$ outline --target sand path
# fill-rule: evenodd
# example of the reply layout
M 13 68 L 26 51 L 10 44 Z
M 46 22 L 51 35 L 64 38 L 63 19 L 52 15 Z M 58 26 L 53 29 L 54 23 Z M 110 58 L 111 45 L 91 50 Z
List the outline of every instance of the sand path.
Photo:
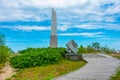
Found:
M 0 75 L 0 80 L 5 80 L 10 77 L 14 74 L 15 74 L 15 70 L 11 67 L 9 63 L 6 63 L 2 70 L 1 69 L 2 73 Z

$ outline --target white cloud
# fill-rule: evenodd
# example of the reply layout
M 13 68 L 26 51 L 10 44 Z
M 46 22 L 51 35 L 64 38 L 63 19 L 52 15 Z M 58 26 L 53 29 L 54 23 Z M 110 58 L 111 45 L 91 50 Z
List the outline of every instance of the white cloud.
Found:
M 69 29 L 70 27 L 71 29 L 71 27 L 67 25 L 62 25 L 64 26 L 58 26 L 58 30 L 63 31 L 65 31 Z
M 103 23 L 102 25 L 102 23 L 98 24 L 90 23 L 88 24 L 77 25 L 74 27 L 82 29 L 101 29 L 105 28 L 103 29 L 114 30 L 120 30 L 120 26 L 119 28 L 120 25 L 118 24 L 114 24 L 108 23 L 110 24 L 105 23 L 107 24 Z
M 49 12 L 48 7 L 49 9 L 53 7 L 58 9 L 56 10 L 61 12 L 62 12 L 62 13 L 67 11 L 72 13 L 76 13 L 84 15 L 90 13 L 98 14 L 99 15 L 104 13 L 105 12 L 101 12 L 101 9 L 99 7 L 104 4 L 107 4 L 112 3 L 116 5 L 114 6 L 113 6 L 107 9 L 105 13 L 106 13 L 109 14 L 106 12 L 112 12 L 116 13 L 116 12 L 120 11 L 119 8 L 119 3 L 117 2 L 120 2 L 119 0 L 109 0 L 111 1 L 105 0 L 104 1 L 98 0 L 74 0 L 76 1 L 72 0 L 51 0 L 53 1 L 49 0 L 16 0 L 18 1 L 12 0 L 2 0 L 0 1 L 1 5 L 1 8 L 0 8 L 2 11 L 1 13 L 9 12 L 15 14 L 19 12 L 20 12 L 19 15 L 22 15 L 22 13 L 24 17 L 26 14 L 25 14 L 27 11 L 30 12 L 32 8 L 33 9 L 37 9 L 37 11 L 32 13 L 33 15 L 37 13 L 43 13 L 43 15 L 46 9 L 47 9 Z M 28 16 L 29 14 L 29 13 L 27 14 Z M 65 14 L 70 14 L 68 13 L 67 13 Z M 24 9 L 29 9 L 27 10 Z M 11 9 L 12 7 L 12 11 Z M 36 16 L 38 16 L 37 14 Z M 14 17 L 13 15 L 12 17 Z
M 23 26 L 21 27 L 17 27 L 14 29 L 26 31 L 37 30 L 39 31 L 48 30 L 50 29 L 50 27 L 46 27 L 40 26 L 42 27 L 36 26 L 31 26 L 33 27 L 29 26 Z
M 39 31 L 50 30 L 50 27 L 48 26 L 13 26 L 11 27 L 7 26 L 3 26 L 5 27 L 0 26 L 0 28 L 8 28 L 14 30 L 19 30 L 26 31 L 30 31 L 34 30 Z
M 20 7 L 21 5 L 28 6 L 40 7 L 45 8 L 53 7 L 58 8 L 64 8 L 77 5 L 80 4 L 78 5 L 83 5 L 88 1 L 86 0 L 75 0 L 77 1 L 69 0 L 70 1 L 66 0 L 51 0 L 53 1 L 49 0 L 16 0 L 18 1 L 10 0 L 2 0 L 2 2 L 5 6 L 5 4 L 8 6 L 16 7 Z M 8 2 L 12 1 L 11 2 L 11 3 Z M 15 5 L 12 4 L 13 2 L 14 4 Z M 68 3 L 69 1 L 69 5 Z
M 101 32 L 98 32 L 94 33 L 61 33 L 57 35 L 64 36 L 84 36 L 87 37 L 85 36 L 90 37 L 97 37 L 99 35 L 104 34 Z
M 120 16 L 120 0 L 84 0 L 51 0 L 53 1 L 49 0 L 0 0 L 0 22 L 5 21 L 41 21 L 50 20 L 51 18 L 51 9 L 52 7 L 56 9 L 58 20 L 58 26 L 60 26 L 60 27 L 57 28 L 62 31 L 65 31 L 70 28 L 90 29 L 103 28 L 107 29 L 111 29 L 120 30 L 120 24 L 109 24 L 109 22 L 117 22 L 115 21 L 117 21 L 116 17 L 117 18 L 115 14 L 119 14 Z M 113 4 L 112 6 L 106 7 L 106 3 L 108 5 Z M 104 22 L 108 22 L 108 23 L 105 24 L 107 25 L 103 25 Z M 62 26 L 59 24 L 61 24 L 64 23 Z M 87 22 L 88 23 L 83 23 L 83 22 Z M 70 24 L 67 24 L 68 23 Z M 18 27 L 19 29 L 19 26 Z
M 98 23 L 91 22 L 87 23 L 84 23 L 76 25 L 74 23 L 72 24 L 65 24 L 65 22 L 62 26 L 58 26 L 58 29 L 62 31 L 67 31 L 67 30 L 72 28 L 83 29 L 87 29 L 85 30 L 90 29 L 101 29 L 114 30 L 120 30 L 120 24 L 104 23 Z

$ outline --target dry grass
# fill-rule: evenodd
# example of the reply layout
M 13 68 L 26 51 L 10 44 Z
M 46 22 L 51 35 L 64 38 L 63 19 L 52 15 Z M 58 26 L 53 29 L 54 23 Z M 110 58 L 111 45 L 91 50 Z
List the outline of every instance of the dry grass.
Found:
M 58 64 L 56 64 L 45 66 L 38 67 L 32 68 L 27 68 L 18 72 L 16 75 L 12 76 L 13 77 L 7 80 L 50 80 L 51 78 L 55 78 L 56 77 L 72 71 L 81 67 L 84 65 L 85 65 L 86 62 L 84 61 L 68 61 L 64 60 L 62 61 Z
M 0 73 L 2 73 L 2 71 L 1 71 L 4 66 L 4 64 L 0 64 Z
M 120 54 L 113 53 L 115 54 L 110 54 L 110 55 L 119 59 L 120 59 Z

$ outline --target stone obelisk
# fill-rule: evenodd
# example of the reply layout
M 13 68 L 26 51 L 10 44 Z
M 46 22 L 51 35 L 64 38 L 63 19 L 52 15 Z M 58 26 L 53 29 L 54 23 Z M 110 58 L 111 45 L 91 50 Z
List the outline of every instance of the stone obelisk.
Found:
M 54 9 L 52 7 L 52 18 L 51 29 L 50 42 L 50 47 L 52 48 L 56 48 L 58 46 L 57 37 L 57 22 L 56 13 Z

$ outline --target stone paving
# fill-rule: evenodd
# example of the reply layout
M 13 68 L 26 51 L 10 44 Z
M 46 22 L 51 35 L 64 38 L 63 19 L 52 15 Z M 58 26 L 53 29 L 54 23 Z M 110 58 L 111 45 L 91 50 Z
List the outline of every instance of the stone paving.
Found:
M 83 55 L 83 57 L 88 63 L 83 67 L 75 71 L 69 73 L 65 75 L 55 78 L 54 80 L 109 80 L 110 78 L 110 76 L 114 75 L 116 71 L 117 68 L 120 67 L 120 60 L 117 59 L 107 55 L 103 54 L 86 54 L 88 55 Z

